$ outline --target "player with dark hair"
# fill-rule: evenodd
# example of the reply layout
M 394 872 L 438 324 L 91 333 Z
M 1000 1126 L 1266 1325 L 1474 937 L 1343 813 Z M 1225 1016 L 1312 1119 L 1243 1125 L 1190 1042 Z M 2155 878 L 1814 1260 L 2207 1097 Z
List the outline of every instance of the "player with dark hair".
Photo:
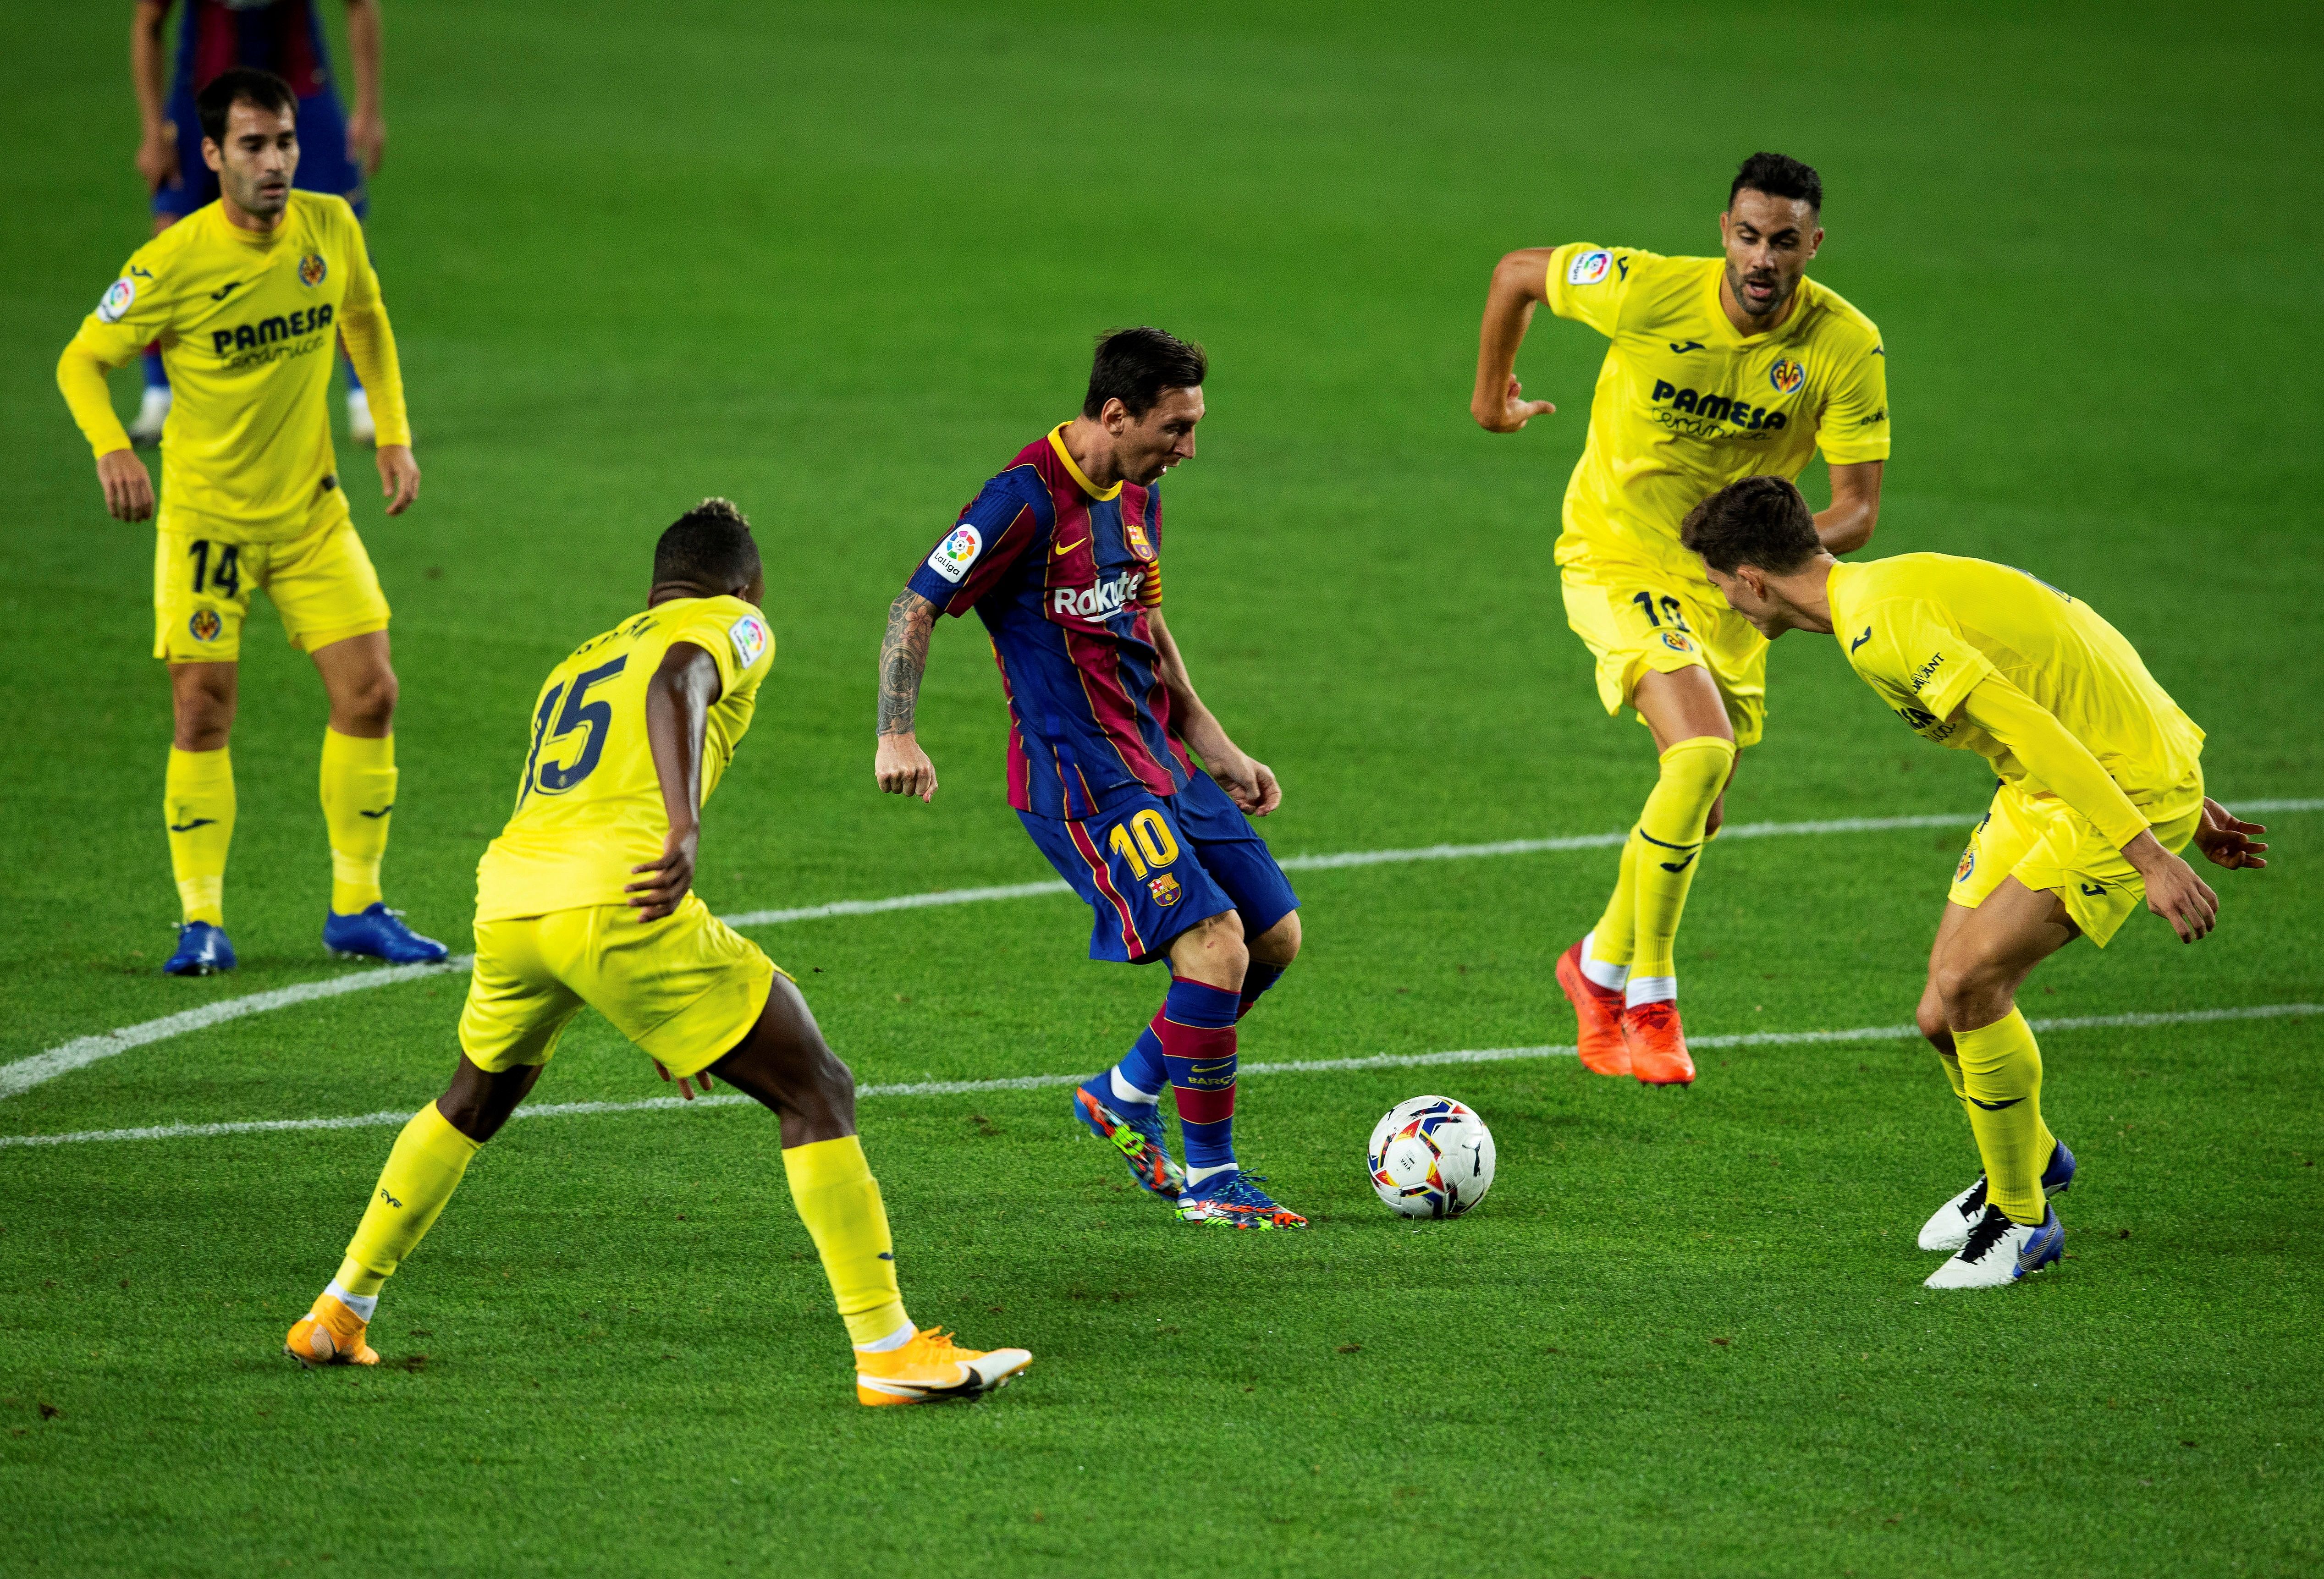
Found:
M 223 885 L 237 805 L 228 742 L 237 706 L 239 644 L 254 587 L 267 590 L 293 644 L 311 656 L 330 701 L 319 784 L 332 859 L 331 897 L 322 936 L 328 949 L 402 964 L 443 960 L 444 946 L 414 933 L 384 904 L 379 882 L 397 783 L 392 730 L 398 684 L 390 660 L 389 608 L 340 485 L 326 403 L 334 340 L 342 337 L 376 396 L 378 472 L 390 516 L 408 509 L 420 491 L 393 336 L 360 228 L 344 199 L 292 189 L 300 156 L 292 90 L 270 73 L 237 69 L 213 78 L 198 97 L 203 155 L 223 195 L 136 252 L 60 358 L 58 383 L 93 452 L 109 512 L 125 522 L 155 515 L 153 484 L 112 408 L 105 374 L 158 340 L 178 379 L 156 526 L 154 656 L 168 662 L 175 720 L 163 808 L 183 915 L 179 944 L 164 972 L 200 975 L 235 965 L 224 928 Z
M 267 71 L 290 85 L 302 156 L 293 178 L 297 189 L 346 198 L 359 221 L 367 214 L 366 178 L 379 169 L 386 136 L 382 94 L 383 46 L 378 0 L 346 0 L 348 40 L 354 82 L 353 113 L 343 115 L 323 29 L 312 0 L 188 0 L 181 15 L 174 65 L 164 77 L 164 35 L 174 0 L 136 0 L 131 32 L 131 72 L 143 128 L 135 164 L 152 191 L 154 235 L 218 199 L 218 181 L 203 165 L 198 95 L 221 73 L 238 67 Z M 173 394 L 159 346 L 146 349 L 144 397 L 128 431 L 140 447 L 160 442 Z M 358 444 L 375 443 L 375 422 L 363 383 L 349 361 L 348 437 Z
M 1176 1205 L 1182 1219 L 1245 1229 L 1305 1228 L 1305 1219 L 1271 1200 L 1240 1169 L 1232 1142 L 1237 1023 L 1295 959 L 1301 940 L 1296 894 L 1249 818 L 1271 813 L 1282 797 L 1273 771 L 1239 748 L 1200 700 L 1162 614 L 1160 475 L 1194 455 L 1207 363 L 1202 348 L 1148 327 L 1102 337 L 1081 413 L 1028 447 L 964 511 L 892 605 L 881 655 L 876 780 L 884 792 L 933 799 L 936 771 L 914 735 L 914 713 L 936 617 L 977 611 L 991 635 L 1010 707 L 1009 798 L 1035 844 L 1095 913 L 1091 957 L 1135 965 L 1167 958 L 1173 976 L 1162 1007 L 1126 1057 L 1074 1092 L 1074 1115 L 1123 1155 L 1140 1187 Z M 1174 1091 L 1185 1150 L 1184 1168 L 1169 1155 L 1158 1103 L 1165 1085 Z
M 1614 891 L 1599 922 L 1560 956 L 1555 975 L 1578 1014 L 1581 1062 L 1594 1071 L 1653 1084 L 1690 1083 L 1695 1076 L 1676 1006 L 1675 935 L 1702 845 L 1720 826 L 1738 751 L 1760 739 L 1765 712 L 1766 641 L 1720 603 L 1677 535 L 1687 509 L 1722 485 L 1753 474 L 1795 477 L 1820 449 L 1830 465 L 1832 505 L 1816 519 L 1823 542 L 1837 553 L 1860 548 L 1874 533 L 1890 432 L 1881 337 L 1865 315 L 1803 273 L 1823 241 L 1821 177 L 1797 160 L 1761 152 L 1741 164 L 1720 221 L 1722 257 L 1674 257 L 1586 243 L 1512 251 L 1496 267 L 1484 311 L 1471 415 L 1489 431 L 1515 432 L 1554 405 L 1524 399 L 1513 365 L 1537 305 L 1591 325 L 1611 341 L 1595 385 L 1586 446 L 1565 494 L 1556 553 L 1568 622 L 1595 656 L 1598 697 L 1610 715 L 1629 705 L 1653 734 L 1659 777 L 1625 844 Z
M 462 1054 L 445 1094 L 416 1113 L 397 1140 L 337 1277 L 288 1334 L 285 1350 L 306 1364 L 378 1362 L 365 1334 L 384 1282 L 413 1251 L 452 1196 L 471 1159 L 529 1094 L 580 1009 L 593 1006 L 678 1082 L 687 1099 L 713 1072 L 778 1113 L 784 1170 L 855 1347 L 859 1402 L 883 1407 L 973 1398 L 997 1389 L 1031 1362 L 1024 1350 L 963 1351 L 940 1331 L 917 1329 L 904 1312 L 885 1209 L 856 1133 L 853 1075 L 827 1047 L 798 987 L 754 945 L 713 917 L 693 891 L 701 811 L 749 727 L 775 645 L 761 613 L 765 574 L 744 515 L 725 499 L 707 499 L 661 534 L 645 610 L 579 647 L 551 671 L 538 698 L 514 811 L 479 865 L 474 974 L 458 1030 Z
M 1932 1288 L 2006 1286 L 2059 1257 L 2063 1232 L 2048 1200 L 2071 1186 L 2077 1161 L 2041 1118 L 2042 1057 L 2015 995 L 2034 967 L 2079 936 L 2102 947 L 2142 902 L 2191 943 L 2213 928 L 2218 897 L 2177 853 L 2191 841 L 2221 868 L 2263 867 L 2262 826 L 2239 820 L 2203 793 L 2202 733 L 2154 680 L 2131 643 L 2086 604 L 2021 570 L 1971 559 L 1919 552 L 1857 565 L 1835 560 L 1806 502 L 1789 481 L 1761 476 L 1733 484 L 1699 504 L 1683 522 L 1683 538 L 1732 608 L 1770 640 L 1794 629 L 1835 635 L 1854 671 L 1919 735 L 1984 757 L 2000 782 L 1955 872 L 1916 1016 L 1970 1122 L 1986 1173 L 1923 1226 L 1921 1247 L 1958 1252 L 1926 1280 Z

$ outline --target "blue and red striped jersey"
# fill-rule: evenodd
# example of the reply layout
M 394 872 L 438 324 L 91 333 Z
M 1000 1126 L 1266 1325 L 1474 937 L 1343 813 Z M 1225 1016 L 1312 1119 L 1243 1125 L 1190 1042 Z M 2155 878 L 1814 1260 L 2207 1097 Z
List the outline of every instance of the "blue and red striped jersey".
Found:
M 242 66 L 264 69 L 281 77 L 301 99 L 330 91 L 330 72 L 321 24 L 311 0 L 189 0 L 180 28 L 173 95 L 189 98 L 226 69 Z
M 989 481 L 911 577 L 909 587 L 944 613 L 960 616 L 973 607 L 987 626 L 1010 709 L 1010 800 L 1020 811 L 1063 819 L 1082 819 L 1139 792 L 1168 797 L 1185 785 L 1191 767 L 1184 748 L 1171 734 L 1168 694 L 1160 681 L 1149 615 L 1161 600 L 1159 499 L 1155 488 L 1123 483 L 1101 491 L 1080 471 L 1062 441 L 1063 425 L 1019 452 L 1009 468 Z

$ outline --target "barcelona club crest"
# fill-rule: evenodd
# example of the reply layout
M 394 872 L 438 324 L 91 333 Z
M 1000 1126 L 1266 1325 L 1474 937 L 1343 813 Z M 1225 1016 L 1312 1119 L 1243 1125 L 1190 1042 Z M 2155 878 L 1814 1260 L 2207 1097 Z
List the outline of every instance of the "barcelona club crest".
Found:
M 1803 387 L 1804 381 L 1804 368 L 1801 363 L 1786 358 L 1779 358 L 1770 369 L 1769 379 L 1772 386 L 1778 393 L 1788 394 L 1795 393 Z
M 189 623 L 189 633 L 196 640 L 205 642 L 215 641 L 222 632 L 222 620 L 217 612 L 205 607 L 194 613 Z
M 1173 874 L 1164 873 L 1148 878 L 1148 886 L 1156 903 L 1166 908 L 1176 904 L 1181 897 L 1182 890 L 1179 882 Z
M 310 288 L 319 285 L 327 278 L 327 269 L 325 259 L 318 254 L 309 254 L 301 258 L 299 267 L 299 276 L 302 285 Z
M 1141 522 L 1135 520 L 1125 520 L 1124 531 L 1126 544 L 1134 556 L 1141 561 L 1152 563 L 1156 557 L 1156 551 Z

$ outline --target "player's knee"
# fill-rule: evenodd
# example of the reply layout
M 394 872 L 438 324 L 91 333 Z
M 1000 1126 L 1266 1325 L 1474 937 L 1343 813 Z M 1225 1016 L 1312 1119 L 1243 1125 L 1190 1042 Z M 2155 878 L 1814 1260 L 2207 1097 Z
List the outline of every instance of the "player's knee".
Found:
M 1950 956 L 1932 964 L 1929 994 L 1923 999 L 1925 1017 L 1931 995 L 1936 999 L 1937 1020 L 1941 1027 L 1986 1022 L 1997 994 L 2006 999 L 2008 983 L 2004 974 L 1989 961 L 1973 956 Z M 1922 1021 L 1925 1033 L 1928 1022 L 1924 1017 Z
M 367 733 L 383 734 L 391 725 L 399 697 L 399 683 L 392 669 L 383 664 L 348 683 L 333 700 L 337 721 Z
M 1230 910 L 1199 922 L 1186 937 L 1187 948 L 1173 948 L 1173 965 L 1184 972 L 1189 962 L 1197 967 L 1191 973 L 1226 987 L 1239 987 L 1249 966 L 1250 953 L 1239 914 Z M 1191 952 L 1192 962 L 1182 958 Z
M 1924 993 L 1916 1010 L 1915 1021 L 1920 1033 L 1941 1052 L 1950 1051 L 1952 1044 L 1951 1030 L 1945 1015 L 1942 999 L 1933 991 Z
M 1295 910 L 1289 913 L 1249 945 L 1249 957 L 1280 968 L 1286 966 L 1296 958 L 1301 946 L 1302 934 L 1298 912 Z

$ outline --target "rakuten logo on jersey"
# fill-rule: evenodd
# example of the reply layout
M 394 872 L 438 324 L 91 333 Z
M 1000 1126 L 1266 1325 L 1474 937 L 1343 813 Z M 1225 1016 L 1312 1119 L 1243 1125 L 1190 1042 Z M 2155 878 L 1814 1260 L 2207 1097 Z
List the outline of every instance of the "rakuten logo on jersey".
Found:
M 1051 614 L 1103 621 L 1118 614 L 1133 601 L 1145 578 L 1144 571 L 1126 571 L 1116 577 L 1085 588 L 1058 587 L 1051 589 Z

